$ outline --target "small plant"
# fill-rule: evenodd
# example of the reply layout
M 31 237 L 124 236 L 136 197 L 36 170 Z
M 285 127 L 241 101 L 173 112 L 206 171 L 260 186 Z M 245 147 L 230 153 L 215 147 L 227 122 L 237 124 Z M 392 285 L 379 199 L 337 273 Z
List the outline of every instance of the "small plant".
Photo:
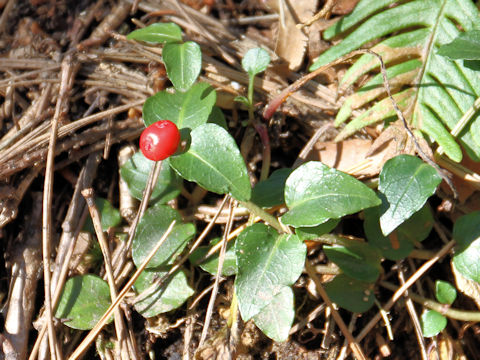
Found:
M 210 85 L 197 81 L 201 68 L 201 52 L 195 42 L 183 42 L 180 29 L 175 24 L 154 24 L 129 34 L 128 39 L 164 44 L 163 59 L 173 89 L 161 91 L 146 100 L 142 111 L 146 128 L 140 138 L 140 151 L 120 170 L 133 196 L 140 198 L 155 161 L 165 160 L 149 206 L 138 225 L 132 245 L 132 260 L 139 269 L 172 221 L 176 221 L 174 228 L 134 285 L 137 296 L 134 309 L 147 318 L 172 310 L 182 305 L 194 292 L 187 282 L 188 271 L 180 265 L 173 274 L 168 273 L 196 233 L 193 223 L 183 223 L 180 212 L 164 204 L 181 193 L 182 179 L 195 183 L 210 192 L 231 197 L 264 223 L 253 224 L 251 220 L 226 249 L 226 267 L 221 271 L 224 276 L 235 276 L 232 315 L 238 309 L 244 321 L 252 320 L 269 337 L 278 341 L 286 340 L 295 317 L 295 298 L 292 286 L 302 274 L 307 258 L 306 240 L 320 243 L 328 260 L 336 265 L 341 273 L 325 286 L 328 296 L 340 306 L 354 312 L 365 312 L 375 304 L 375 284 L 383 272 L 382 259 L 401 260 L 411 253 L 415 245 L 427 238 L 432 228 L 433 218 L 426 200 L 435 193 L 441 178 L 433 167 L 413 155 L 399 155 L 387 161 L 380 173 L 377 187 L 371 188 L 352 176 L 317 161 L 308 162 L 295 169 L 280 169 L 269 175 L 270 160 L 268 136 L 265 125 L 256 119 L 253 97 L 255 76 L 266 70 L 271 60 L 264 49 L 251 49 L 244 56 L 242 66 L 249 76 L 248 95 L 235 98 L 248 107 L 248 123 L 259 133 L 264 149 L 260 181 L 252 188 L 246 165 L 236 141 L 228 131 L 222 112 L 215 106 L 216 92 Z M 474 255 L 478 255 L 478 239 L 465 238 L 462 227 L 478 233 L 478 226 L 472 229 L 474 222 L 468 215 L 455 224 L 454 234 L 461 247 L 453 262 L 456 268 L 471 280 L 479 281 L 480 277 L 473 264 Z M 366 241 L 352 240 L 330 233 L 345 216 L 363 212 Z M 201 246 L 189 256 L 191 263 L 212 274 L 218 271 L 218 254 L 206 258 L 219 239 L 214 239 L 206 246 Z M 422 317 L 426 336 L 433 336 L 445 327 L 446 319 L 439 313 L 425 313 Z M 437 298 L 441 303 L 451 305 L 454 299 L 452 289 L 443 283 L 438 284 Z M 66 288 L 61 304 L 68 304 L 73 308 L 62 307 L 57 316 L 74 313 L 75 301 L 68 301 L 70 288 Z M 281 218 L 266 210 L 275 206 L 285 206 Z M 185 148 L 177 152 L 181 137 L 188 140 Z M 230 327 L 236 319 L 231 317 L 227 323 Z M 98 283 L 102 279 L 87 279 Z M 472 216 L 479 223 L 477 213 Z M 324 61 L 318 60 L 315 67 Z

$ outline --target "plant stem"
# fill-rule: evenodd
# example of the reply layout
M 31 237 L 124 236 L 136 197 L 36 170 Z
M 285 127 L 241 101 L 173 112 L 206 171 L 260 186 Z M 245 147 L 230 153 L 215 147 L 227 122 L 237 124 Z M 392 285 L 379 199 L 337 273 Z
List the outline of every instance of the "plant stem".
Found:
M 427 308 L 434 310 L 440 313 L 445 316 L 458 320 L 463 321 L 471 321 L 476 322 L 480 321 L 480 312 L 459 310 L 450 308 L 448 305 L 442 304 L 413 293 L 409 292 L 408 296 L 414 301 L 421 304 Z M 399 290 L 397 286 L 391 283 L 385 281 L 381 281 L 380 285 L 390 290 L 394 291 Z
M 259 217 L 269 224 L 281 233 L 285 233 L 289 232 L 287 228 L 282 225 L 276 217 L 270 214 L 252 202 L 250 201 L 239 201 L 240 204 L 244 207 L 248 209 L 254 215 Z

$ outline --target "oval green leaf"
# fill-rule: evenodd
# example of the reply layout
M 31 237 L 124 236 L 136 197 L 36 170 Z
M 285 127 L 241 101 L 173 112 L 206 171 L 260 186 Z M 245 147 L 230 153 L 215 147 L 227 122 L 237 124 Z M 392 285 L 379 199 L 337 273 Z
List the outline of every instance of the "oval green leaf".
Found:
M 376 248 L 366 243 L 356 241 L 352 241 L 346 246 L 324 246 L 323 249 L 328 258 L 337 265 L 347 275 L 352 278 L 367 282 L 375 282 L 380 274 L 381 267 L 380 263 L 381 259 L 380 251 Z
M 120 172 L 122 178 L 127 184 L 130 192 L 132 196 L 139 200 L 143 199 L 143 194 L 150 171 L 154 163 L 154 161 L 145 158 L 140 151 L 136 153 L 121 167 Z M 177 173 L 172 170 L 169 164 L 169 158 L 162 161 L 162 167 L 156 184 L 150 199 L 150 203 L 158 202 L 161 203 L 165 203 L 177 197 L 180 193 L 182 185 L 182 180 Z
M 434 194 L 437 187 L 441 181 L 441 177 L 433 167 L 425 163 L 419 158 L 409 155 L 399 155 L 387 161 L 384 166 L 380 174 L 379 185 L 379 190 L 382 194 L 382 198 L 380 224 L 383 234 L 388 235 L 416 212 L 421 209 L 429 197 Z
M 454 225 L 453 232 L 453 237 L 457 242 L 457 248 L 453 259 L 453 263 L 456 269 L 466 278 L 480 283 L 480 212 L 476 211 L 459 218 Z
M 318 238 L 322 235 L 326 234 L 330 232 L 337 226 L 341 219 L 330 219 L 324 223 L 314 227 L 300 227 L 295 230 L 296 233 L 302 241 L 307 240 L 314 240 Z
M 285 187 L 285 200 L 289 210 L 281 219 L 283 223 L 295 227 L 307 226 L 307 227 L 320 225 L 330 219 L 337 219 L 349 214 L 355 213 L 363 209 L 379 205 L 380 200 L 373 191 L 361 182 L 349 175 L 318 162 L 311 161 L 296 169 L 287 179 Z
M 213 275 L 216 275 L 218 267 L 219 252 L 218 251 L 202 262 L 200 262 L 203 258 L 209 251 L 211 248 L 211 246 L 202 246 L 197 249 L 190 255 L 189 259 L 194 265 L 198 265 L 202 269 L 207 272 Z M 223 265 L 222 270 L 222 276 L 229 276 L 237 274 L 237 268 L 235 250 L 235 241 L 230 241 L 227 246 L 227 251 L 226 251 Z M 220 239 L 218 238 L 211 242 L 211 245 L 217 244 Z
M 293 169 L 287 168 L 283 168 L 274 171 L 266 180 L 261 181 L 256 184 L 252 191 L 252 196 L 251 201 L 257 205 L 261 207 L 267 208 L 275 206 L 285 204 L 284 195 L 285 183 L 288 176 L 292 173 Z
M 422 314 L 421 319 L 421 324 L 422 330 L 424 337 L 431 337 L 435 336 L 441 332 L 445 328 L 447 324 L 447 320 L 444 316 L 437 312 L 433 310 L 428 310 Z
M 151 295 L 135 304 L 135 310 L 140 313 L 143 317 L 148 318 L 170 311 L 179 307 L 191 296 L 193 295 L 194 291 L 188 284 L 187 277 L 184 271 L 178 271 L 162 286 L 156 289 Z M 151 286 L 156 280 L 161 278 L 167 274 L 168 268 L 163 269 L 148 269 L 144 270 L 133 286 L 139 295 Z
M 452 305 L 455 300 L 457 296 L 457 292 L 455 287 L 451 284 L 448 282 L 440 280 L 437 280 L 435 284 L 435 294 L 438 301 L 443 304 Z
M 216 101 L 216 94 L 213 88 L 206 83 L 197 83 L 185 93 L 177 92 L 173 94 L 165 91 L 162 91 L 147 99 L 143 107 L 143 117 L 146 127 L 160 120 L 169 120 L 175 123 L 179 129 L 187 128 L 193 129 L 200 125 L 205 124 L 209 118 Z
M 375 299 L 373 292 L 373 284 L 351 278 L 344 274 L 338 275 L 331 281 L 325 285 L 325 289 L 331 300 L 339 306 L 350 311 L 357 313 L 363 313 L 371 308 Z
M 132 40 L 137 40 L 154 43 L 160 43 L 181 42 L 182 40 L 181 28 L 177 25 L 173 23 L 154 23 L 144 28 L 138 29 L 133 31 L 127 35 L 127 39 Z
M 253 318 L 256 325 L 264 334 L 275 341 L 281 342 L 286 341 L 289 335 L 289 332 L 294 320 L 295 315 L 294 304 L 294 295 L 292 289 L 286 285 L 278 294 L 274 296 L 273 300 L 256 315 Z
M 270 57 L 267 51 L 261 48 L 254 48 L 247 51 L 242 60 L 242 66 L 245 71 L 251 76 L 253 76 L 266 70 L 270 62 Z
M 369 243 L 381 250 L 384 257 L 394 261 L 402 259 L 408 256 L 414 248 L 414 243 L 423 241 L 429 234 L 433 226 L 433 217 L 429 206 L 424 206 L 421 210 L 412 215 L 409 219 L 399 226 L 396 231 L 392 232 L 389 236 L 384 236 L 381 230 L 379 221 L 380 213 L 380 208 L 378 207 L 367 209 L 365 211 L 364 231 Z
M 183 251 L 189 240 L 195 235 L 195 228 L 193 224 L 182 224 L 180 214 L 175 210 L 167 206 L 159 204 L 156 204 L 147 210 L 139 222 L 132 245 L 132 257 L 136 266 L 139 267 L 166 231 L 173 220 L 177 221 L 171 233 L 146 267 L 150 268 L 157 267 L 161 265 L 169 264 Z
M 302 272 L 306 255 L 306 246 L 294 235 L 279 235 L 274 229 L 263 224 L 255 224 L 245 229 L 237 238 L 235 250 L 238 270 L 235 282 L 235 286 L 239 307 L 243 320 L 247 321 L 257 314 L 266 306 L 273 301 L 275 296 L 281 292 L 285 286 L 292 285 L 298 278 Z
M 200 46 L 192 40 L 181 44 L 175 43 L 166 44 L 163 49 L 162 55 L 168 77 L 174 86 L 176 90 L 184 92 L 191 88 L 199 76 L 201 70 L 202 56 Z
M 119 210 L 112 206 L 108 200 L 100 197 L 96 197 L 95 202 L 96 206 L 100 214 L 101 220 L 101 225 L 103 230 L 106 231 L 111 227 L 119 226 L 122 220 Z M 96 233 L 95 232 L 91 218 L 89 217 L 86 221 L 84 226 L 84 230 L 92 233 Z
M 191 142 L 190 147 L 186 153 L 178 156 L 174 156 L 170 158 L 170 164 L 181 176 L 187 180 L 195 182 L 206 189 L 215 193 L 222 194 L 229 194 L 236 199 L 242 201 L 250 200 L 251 188 L 246 166 L 235 141 L 226 130 L 215 124 L 204 124 L 194 129 L 191 133 Z
M 65 284 L 55 315 L 56 318 L 63 319 L 63 323 L 71 328 L 82 330 L 88 330 L 93 328 L 97 323 L 109 307 L 111 302 L 109 286 L 103 279 L 95 275 L 87 274 L 70 278 Z

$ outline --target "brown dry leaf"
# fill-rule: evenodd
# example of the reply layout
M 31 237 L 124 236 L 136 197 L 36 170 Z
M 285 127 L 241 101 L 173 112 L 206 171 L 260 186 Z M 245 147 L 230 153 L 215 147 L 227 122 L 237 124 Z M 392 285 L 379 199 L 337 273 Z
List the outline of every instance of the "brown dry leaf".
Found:
M 466 278 L 457 270 L 452 261 L 451 265 L 453 274 L 454 274 L 457 289 L 465 295 L 471 298 L 475 303 L 480 310 L 480 284 L 472 280 Z
M 307 29 L 298 29 L 296 25 L 304 22 L 311 18 L 317 8 L 318 0 L 297 0 L 293 1 L 287 0 L 269 0 L 267 3 L 269 7 L 280 15 L 278 32 L 275 52 L 289 64 L 289 68 L 294 71 L 298 70 L 302 64 L 305 55 L 308 38 L 306 34 Z
M 329 166 L 345 172 L 356 177 L 372 177 L 378 175 L 386 161 L 395 156 L 402 154 L 413 154 L 416 150 L 404 130 L 399 126 L 393 124 L 385 130 L 381 134 L 375 141 L 367 139 L 350 139 L 339 142 L 319 142 L 315 144 L 314 149 L 306 159 L 320 161 Z M 428 147 L 427 154 L 431 152 Z
M 345 15 L 351 12 L 355 7 L 359 1 L 360 0 L 337 0 L 334 5 L 332 9 L 332 13 L 338 15 Z

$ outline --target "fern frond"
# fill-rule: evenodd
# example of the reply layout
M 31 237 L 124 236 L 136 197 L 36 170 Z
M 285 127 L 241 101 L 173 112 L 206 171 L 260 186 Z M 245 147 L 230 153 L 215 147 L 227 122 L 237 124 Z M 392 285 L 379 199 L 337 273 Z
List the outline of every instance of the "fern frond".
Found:
M 387 66 L 389 81 L 401 85 L 411 84 L 408 91 L 402 90 L 405 86 L 396 86 L 405 109 L 409 109 L 409 120 L 411 124 L 437 142 L 451 159 L 458 162 L 462 157 L 462 150 L 460 146 L 449 132 L 480 95 L 480 77 L 478 73 L 466 66 L 463 60 L 453 61 L 437 54 L 438 48 L 442 45 L 450 42 L 459 35 L 461 31 L 480 29 L 480 18 L 477 8 L 471 0 L 419 0 L 407 1 L 395 7 L 390 7 L 396 0 L 361 0 L 353 12 L 324 32 L 324 38 L 329 39 L 348 32 L 347 36 L 337 45 L 326 51 L 315 61 L 310 70 L 313 70 L 359 48 L 370 41 L 377 40 L 385 36 L 389 37 L 371 49 L 382 55 Z M 347 99 L 336 120 L 337 125 L 346 120 L 354 109 L 362 106 L 385 94 L 380 89 L 380 78 L 377 77 L 351 97 Z M 476 114 L 458 136 L 458 140 L 468 155 L 475 161 L 480 161 L 480 115 Z M 358 119 L 353 120 L 340 135 L 339 139 L 344 138 L 366 124 L 387 119 L 392 113 L 387 101 L 381 101 Z M 362 75 L 379 68 L 378 61 L 371 55 L 365 54 L 347 72 L 341 82 L 342 87 L 351 85 Z

